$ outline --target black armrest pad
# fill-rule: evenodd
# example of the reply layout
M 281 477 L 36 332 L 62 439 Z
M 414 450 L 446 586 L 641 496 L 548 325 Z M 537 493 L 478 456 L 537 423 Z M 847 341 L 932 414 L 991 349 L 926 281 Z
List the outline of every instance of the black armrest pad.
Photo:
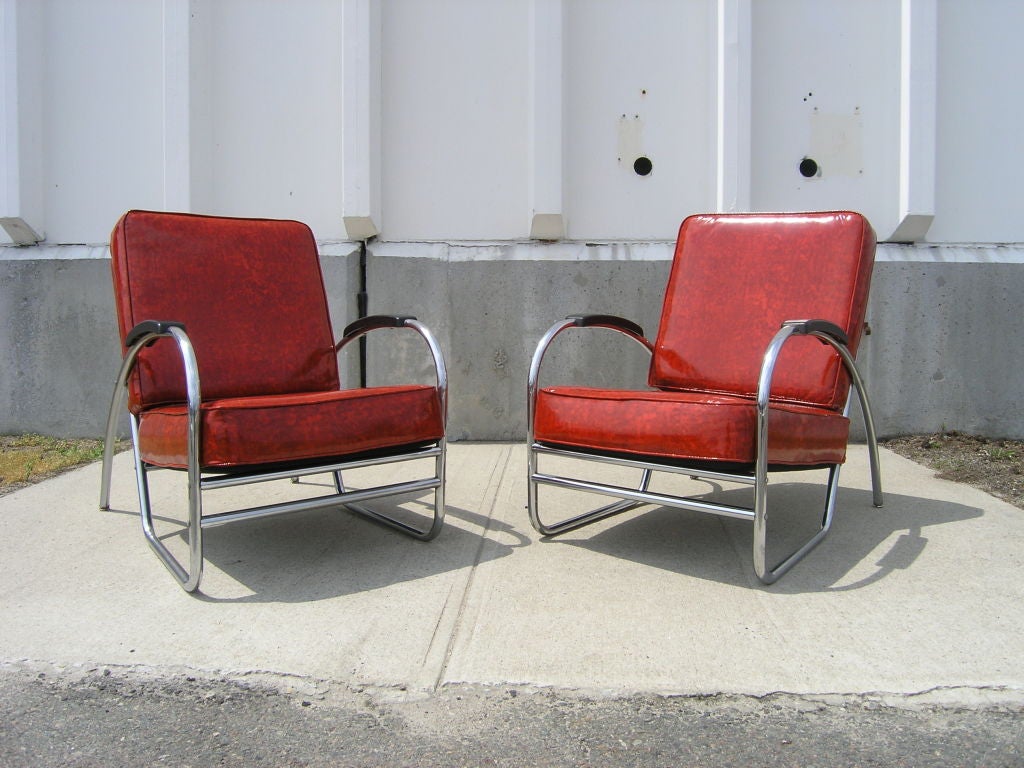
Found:
M 799 321 L 788 321 L 783 325 L 794 327 L 797 334 L 804 335 L 816 333 L 822 333 L 831 337 L 843 345 L 849 345 L 849 339 L 847 333 L 837 325 L 831 322 L 823 320 L 803 320 Z
M 375 315 L 358 319 L 349 325 L 344 329 L 343 336 L 348 337 L 358 335 L 379 328 L 399 328 L 404 326 L 408 320 L 416 320 L 415 316 L 393 316 Z
M 588 315 L 570 315 L 566 319 L 573 320 L 576 327 L 607 327 L 622 330 L 642 338 L 644 337 L 644 332 L 641 326 L 631 321 L 617 316 L 604 314 L 592 314 Z
M 183 323 L 174 321 L 160 321 L 148 320 L 138 324 L 129 331 L 125 339 L 125 348 L 131 348 L 140 339 L 144 336 L 151 333 L 166 334 L 171 327 L 177 327 L 184 331 L 186 326 Z

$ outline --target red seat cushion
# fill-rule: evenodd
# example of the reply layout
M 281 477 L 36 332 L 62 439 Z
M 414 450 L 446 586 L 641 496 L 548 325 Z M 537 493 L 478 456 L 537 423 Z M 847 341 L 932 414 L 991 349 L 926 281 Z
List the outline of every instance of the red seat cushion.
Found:
M 535 439 L 539 442 L 592 450 L 623 453 L 674 460 L 752 464 L 755 460 L 757 408 L 753 399 L 735 396 L 673 391 L 632 391 L 577 387 L 551 387 L 538 392 L 535 423 Z M 790 403 L 773 403 L 769 409 L 768 463 L 772 465 L 809 466 L 844 462 L 850 421 L 836 411 Z
M 412 385 L 321 392 L 245 397 L 204 401 L 201 406 L 200 465 L 207 470 L 335 457 L 440 440 L 444 435 L 444 423 L 435 387 Z M 185 405 L 165 405 L 146 410 L 140 416 L 139 441 L 144 462 L 174 469 L 187 467 L 187 411 Z

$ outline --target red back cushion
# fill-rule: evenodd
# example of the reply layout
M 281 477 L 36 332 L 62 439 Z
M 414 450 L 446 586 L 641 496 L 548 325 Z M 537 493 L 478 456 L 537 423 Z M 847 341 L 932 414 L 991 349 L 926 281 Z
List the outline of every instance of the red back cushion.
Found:
M 854 355 L 861 337 L 875 249 L 875 233 L 860 214 L 845 212 L 786 214 L 726 214 L 690 216 L 681 224 L 648 382 L 656 388 L 727 393 L 756 397 L 759 370 L 768 344 L 784 320 L 817 319 L 832 321 L 847 332 Z M 786 342 L 775 370 L 771 398 L 840 409 L 844 406 L 850 385 L 837 352 L 812 337 L 795 337 Z
M 295 221 L 258 220 L 130 210 L 119 220 L 111 236 L 112 273 L 121 340 L 138 323 L 147 320 L 183 322 L 195 349 L 203 399 L 338 389 L 339 383 L 337 361 L 316 243 L 308 226 Z M 135 412 L 153 404 L 185 401 L 183 370 L 174 340 L 163 340 L 143 350 L 129 384 L 129 404 Z

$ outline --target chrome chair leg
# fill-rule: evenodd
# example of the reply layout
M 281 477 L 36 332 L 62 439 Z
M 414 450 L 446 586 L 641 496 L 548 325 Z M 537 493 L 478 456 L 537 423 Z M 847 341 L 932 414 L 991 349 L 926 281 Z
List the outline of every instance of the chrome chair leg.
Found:
M 435 475 L 427 487 L 432 487 L 434 491 L 433 515 L 431 523 L 427 528 L 418 528 L 394 517 L 380 512 L 361 503 L 349 502 L 343 504 L 344 508 L 369 519 L 402 532 L 419 540 L 428 541 L 436 537 L 442 529 L 445 515 L 445 492 L 446 440 L 442 438 L 439 442 L 437 455 L 435 457 Z M 335 472 L 335 484 L 339 494 L 345 492 L 341 472 Z
M 198 480 L 194 485 L 190 476 L 188 520 L 185 527 L 189 553 L 189 566 L 186 570 L 161 540 L 155 530 L 148 480 L 149 471 L 142 461 L 138 445 L 138 422 L 134 416 L 130 416 L 136 476 L 140 508 L 140 519 L 144 535 L 148 543 L 160 560 L 180 584 L 185 591 L 192 592 L 197 590 L 203 574 L 203 551 L 201 490 L 198 486 Z
M 840 465 L 832 465 L 829 469 L 825 505 L 820 528 L 811 538 L 773 567 L 767 567 L 768 510 L 767 505 L 767 482 L 758 482 L 755 486 L 753 557 L 755 573 L 764 584 L 772 584 L 788 571 L 825 538 L 832 525 L 838 492 Z
M 539 490 L 537 453 L 532 446 L 528 449 L 529 457 L 528 500 L 528 511 L 533 528 L 545 536 L 551 536 L 575 529 L 608 517 L 622 513 L 640 506 L 648 502 L 632 499 L 623 499 L 549 525 L 542 523 L 539 514 Z M 644 467 L 636 492 L 641 494 L 647 492 L 653 473 L 651 469 Z

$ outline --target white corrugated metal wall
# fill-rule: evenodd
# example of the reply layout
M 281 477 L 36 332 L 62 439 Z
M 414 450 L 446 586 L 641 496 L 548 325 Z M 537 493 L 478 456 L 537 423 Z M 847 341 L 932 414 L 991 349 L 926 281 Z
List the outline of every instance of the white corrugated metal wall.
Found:
M 1024 103 L 1019 86 L 1024 5 L 1012 0 L 771 0 L 488 0 L 3 0 L 2 218 L 21 219 L 50 243 L 104 243 L 111 223 L 128 206 L 301 217 L 325 240 L 346 239 L 343 217 L 370 217 L 385 240 L 512 240 L 529 238 L 533 213 L 560 215 L 567 239 L 665 240 L 684 214 L 718 208 L 759 210 L 853 208 L 866 212 L 884 239 L 894 233 L 908 213 L 935 217 L 922 238 L 934 242 L 1024 242 L 1020 183 L 1024 160 L 1015 143 Z M 806 179 L 798 170 L 805 156 L 816 160 L 818 173 Z M 651 159 L 647 177 L 633 171 L 634 155 Z

